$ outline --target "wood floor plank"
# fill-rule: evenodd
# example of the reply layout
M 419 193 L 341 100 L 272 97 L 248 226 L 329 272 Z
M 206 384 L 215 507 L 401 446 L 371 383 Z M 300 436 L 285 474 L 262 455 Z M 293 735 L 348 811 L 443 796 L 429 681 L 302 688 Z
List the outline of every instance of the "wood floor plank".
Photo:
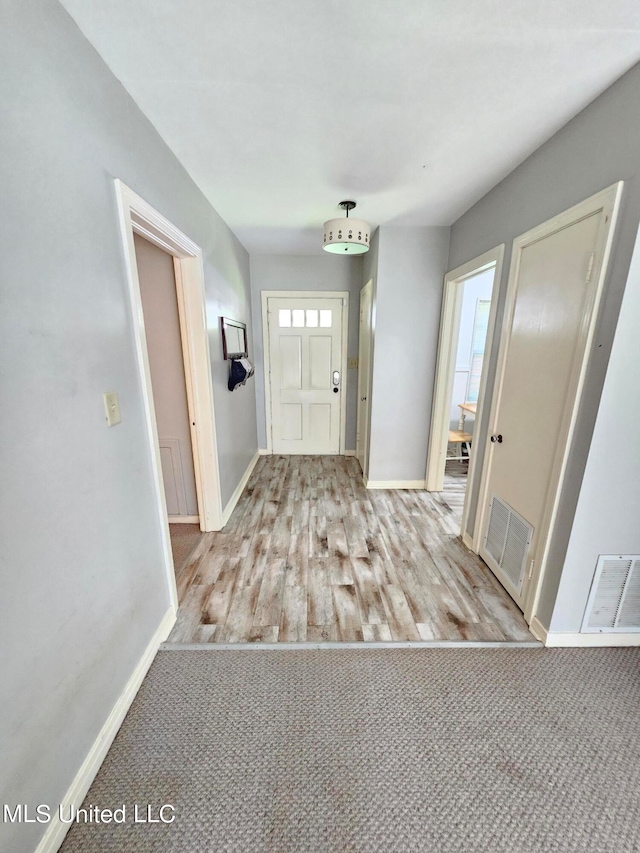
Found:
M 307 591 L 305 586 L 285 586 L 282 604 L 279 638 L 284 642 L 305 642 L 307 634 Z
M 290 536 L 290 544 L 287 560 L 285 586 L 299 586 L 306 589 L 308 580 L 309 552 L 309 530 L 308 528 L 299 533 L 295 533 Z
M 205 624 L 222 626 L 225 622 L 232 602 L 233 595 L 236 590 L 239 565 L 239 560 L 227 560 L 220 572 L 216 581 L 209 587 L 210 591 L 202 607 L 201 622 Z
M 315 560 L 313 572 L 309 573 L 307 588 L 308 598 L 308 625 L 326 625 L 335 623 L 335 617 L 329 572 L 326 564 Z
M 348 504 L 346 513 L 343 520 L 349 553 L 352 557 L 359 558 L 367 558 L 369 553 L 368 549 L 366 532 L 362 525 L 362 521 L 358 513 L 358 504 L 354 502 Z
M 177 579 L 180 607 L 171 642 L 218 643 L 257 642 L 376 642 L 432 640 L 531 640 L 523 616 L 481 558 L 467 550 L 458 534 L 466 479 L 466 463 L 448 463 L 443 493 L 429 493 L 423 490 L 366 490 L 355 457 L 261 456 L 224 531 L 205 534 Z
M 383 586 L 380 591 L 387 618 L 386 621 L 389 626 L 393 639 L 397 641 L 416 640 L 420 639 L 411 611 L 403 591 L 399 587 L 389 586 Z
M 209 586 L 192 585 L 185 595 L 178 619 L 171 632 L 168 639 L 170 642 L 183 643 L 194 642 L 193 638 L 198 632 L 202 623 L 202 612 L 211 590 Z
M 336 624 L 322 625 L 315 625 L 309 624 L 307 628 L 307 642 L 321 643 L 330 642 L 339 642 L 338 626 Z
M 365 642 L 389 642 L 393 640 L 390 628 L 387 624 L 362 624 L 363 638 Z
M 358 602 L 362 622 L 370 624 L 386 624 L 386 615 L 379 588 L 371 562 L 368 558 L 351 557 Z
M 279 636 L 279 626 L 254 626 L 250 629 L 246 639 L 247 642 L 263 643 L 273 643 L 278 642 Z
M 280 623 L 285 582 L 286 560 L 282 558 L 272 559 L 270 558 L 267 563 L 259 593 L 254 620 L 254 626 L 269 626 Z
M 250 586 L 238 589 L 231 602 L 224 625 L 217 632 L 217 642 L 230 643 L 235 643 L 244 641 L 252 628 L 260 589 Z
M 328 524 L 327 530 L 328 552 L 328 564 L 330 575 L 332 585 L 346 585 L 353 584 L 353 570 L 348 547 L 344 525 L 340 522 L 333 522 Z
M 363 641 L 362 623 L 360 617 L 356 588 L 352 583 L 343 585 L 333 585 L 332 589 L 339 639 L 343 642 Z

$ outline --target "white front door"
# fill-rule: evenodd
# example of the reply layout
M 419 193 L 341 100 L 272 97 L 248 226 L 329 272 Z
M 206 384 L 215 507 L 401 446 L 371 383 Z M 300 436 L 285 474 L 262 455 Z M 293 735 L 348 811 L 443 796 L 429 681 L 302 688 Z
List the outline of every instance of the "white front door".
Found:
M 524 607 L 533 569 L 543 557 L 556 502 L 579 395 L 601 287 L 601 271 L 610 228 L 611 200 L 602 204 L 570 211 L 515 242 L 491 423 L 485 508 L 480 553 L 519 605 Z
M 269 347 L 272 449 L 274 453 L 289 454 L 339 454 L 342 409 L 344 394 L 342 340 L 344 300 L 340 298 L 297 297 L 269 297 L 267 301 L 267 314 Z
M 373 282 L 371 279 L 361 291 L 360 299 L 358 381 L 357 429 L 356 454 L 364 475 L 368 475 L 368 463 L 370 386 L 372 319 L 372 298 Z

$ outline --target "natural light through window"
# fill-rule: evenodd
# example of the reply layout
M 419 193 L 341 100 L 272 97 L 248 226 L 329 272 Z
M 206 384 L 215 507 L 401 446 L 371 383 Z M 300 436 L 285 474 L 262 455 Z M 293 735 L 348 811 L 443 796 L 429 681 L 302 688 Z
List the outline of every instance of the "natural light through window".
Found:
M 332 309 L 279 309 L 278 314 L 278 324 L 280 328 L 302 328 L 306 326 L 308 328 L 332 328 Z

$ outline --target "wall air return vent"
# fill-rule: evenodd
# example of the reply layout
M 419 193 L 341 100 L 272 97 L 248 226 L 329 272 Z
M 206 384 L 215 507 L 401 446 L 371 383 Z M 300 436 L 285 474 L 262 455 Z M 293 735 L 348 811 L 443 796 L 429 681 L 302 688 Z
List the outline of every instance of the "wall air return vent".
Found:
M 640 555 L 601 555 L 598 560 L 591 590 L 581 630 L 583 633 L 640 632 Z
M 489 519 L 485 541 L 485 550 L 494 561 L 495 565 L 519 594 L 521 589 L 528 551 L 533 532 L 532 526 L 497 496 L 493 496 L 490 504 Z

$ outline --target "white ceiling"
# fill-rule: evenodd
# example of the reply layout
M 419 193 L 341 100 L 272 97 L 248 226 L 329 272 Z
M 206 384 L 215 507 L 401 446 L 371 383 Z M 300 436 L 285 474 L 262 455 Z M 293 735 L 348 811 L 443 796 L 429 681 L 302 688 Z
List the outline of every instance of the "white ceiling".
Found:
M 323 220 L 339 215 L 337 201 L 352 197 L 359 203 L 355 215 L 377 224 L 448 225 L 640 58 L 640 2 L 634 0 L 415 0 L 61 0 L 63 4 L 213 204 L 251 253 L 319 253 Z

